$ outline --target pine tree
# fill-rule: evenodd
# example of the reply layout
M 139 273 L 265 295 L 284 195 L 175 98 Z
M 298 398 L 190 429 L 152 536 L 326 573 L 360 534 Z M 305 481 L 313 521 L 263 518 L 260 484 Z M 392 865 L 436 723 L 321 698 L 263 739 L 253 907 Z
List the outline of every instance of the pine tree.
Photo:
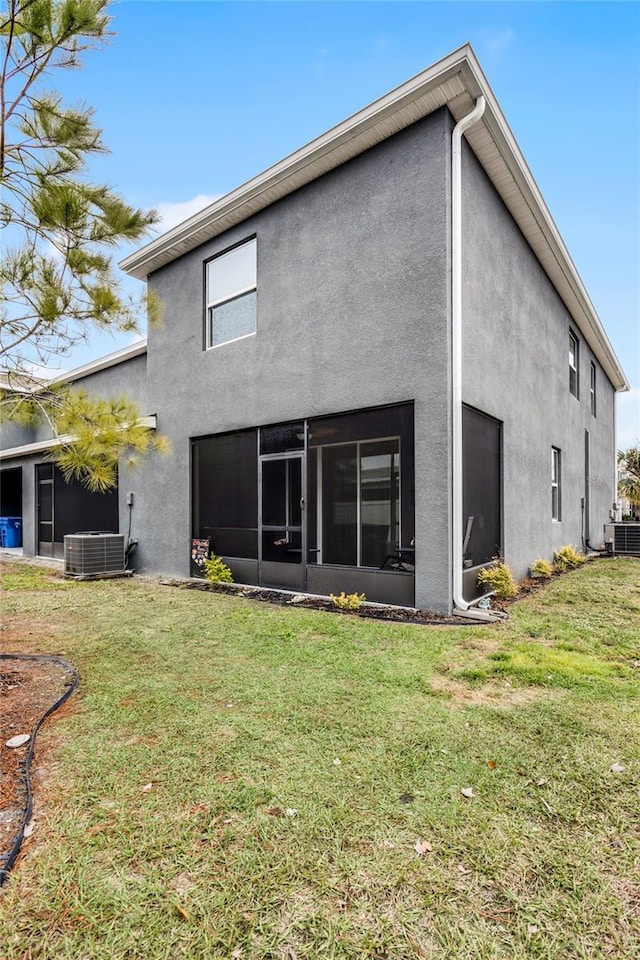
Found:
M 51 72 L 80 68 L 84 52 L 104 45 L 110 36 L 107 0 L 6 0 L 0 16 L 0 224 L 4 232 L 0 265 L 2 300 L 0 307 L 0 361 L 3 388 L 0 394 L 0 420 L 30 425 L 46 420 L 54 436 L 63 441 L 51 454 L 67 478 L 79 478 L 94 490 L 107 490 L 117 483 L 118 460 L 163 447 L 162 439 L 140 425 L 140 415 L 134 404 L 122 397 L 106 400 L 90 398 L 84 391 L 64 386 L 51 388 L 37 372 L 89 336 L 92 330 L 135 331 L 145 311 L 152 322 L 160 316 L 160 303 L 146 295 L 137 303 L 123 294 L 113 271 L 112 258 L 119 243 L 139 240 L 157 220 L 157 214 L 133 208 L 107 186 L 87 181 L 86 165 L 93 156 L 107 152 L 94 121 L 93 110 L 85 105 L 68 105 L 46 86 Z

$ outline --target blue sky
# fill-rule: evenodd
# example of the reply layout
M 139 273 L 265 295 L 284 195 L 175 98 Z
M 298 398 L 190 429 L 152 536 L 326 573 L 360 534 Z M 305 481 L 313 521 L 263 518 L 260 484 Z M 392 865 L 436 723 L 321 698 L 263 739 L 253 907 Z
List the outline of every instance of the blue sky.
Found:
M 619 399 L 619 445 L 628 446 L 640 437 L 640 5 L 632 2 L 327 2 L 187 2 L 183 0 L 124 0 L 111 6 L 115 35 L 107 48 L 87 55 L 84 71 L 56 75 L 50 82 L 70 99 L 82 99 L 93 106 L 111 153 L 92 164 L 91 174 L 108 182 L 135 205 L 159 208 L 167 225 L 175 224 L 207 201 L 230 190 L 465 42 L 471 41 L 634 389 Z M 63 361 L 65 369 L 121 347 L 126 340 L 98 337 Z

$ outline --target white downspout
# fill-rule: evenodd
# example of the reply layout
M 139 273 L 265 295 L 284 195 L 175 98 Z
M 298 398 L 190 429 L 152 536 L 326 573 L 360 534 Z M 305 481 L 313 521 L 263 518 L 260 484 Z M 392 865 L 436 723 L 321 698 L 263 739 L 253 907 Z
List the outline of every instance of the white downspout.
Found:
M 463 504 L 462 475 L 462 173 L 461 168 L 462 152 L 461 143 L 463 134 L 482 117 L 485 109 L 485 98 L 481 94 L 477 99 L 473 110 L 457 123 L 452 134 L 451 207 L 452 214 L 451 239 L 452 296 L 451 301 L 452 323 L 452 369 L 451 373 L 452 385 L 452 533 L 453 599 L 454 611 L 475 619 L 492 621 L 499 618 L 493 613 L 477 609 L 463 598 L 463 523 L 462 510 Z

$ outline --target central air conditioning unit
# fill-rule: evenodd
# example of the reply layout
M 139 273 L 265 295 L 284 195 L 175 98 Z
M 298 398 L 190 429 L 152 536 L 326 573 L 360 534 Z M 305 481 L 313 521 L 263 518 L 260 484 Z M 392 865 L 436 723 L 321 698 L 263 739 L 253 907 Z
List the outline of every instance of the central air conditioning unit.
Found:
M 640 556 L 640 522 L 621 522 L 606 524 L 604 528 L 604 542 L 609 552 L 618 555 Z
M 64 573 L 69 576 L 80 578 L 99 578 L 125 574 L 125 535 L 99 532 L 84 532 L 64 536 Z

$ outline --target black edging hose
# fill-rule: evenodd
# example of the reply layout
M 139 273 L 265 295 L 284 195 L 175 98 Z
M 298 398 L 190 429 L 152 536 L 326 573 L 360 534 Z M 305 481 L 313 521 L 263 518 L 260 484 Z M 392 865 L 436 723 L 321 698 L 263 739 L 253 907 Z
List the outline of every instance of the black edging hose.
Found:
M 3 885 L 19 853 L 24 837 L 24 831 L 31 818 L 32 810 L 32 794 L 29 774 L 31 762 L 34 756 L 36 735 L 43 722 L 68 699 L 77 687 L 79 682 L 79 675 L 75 667 L 66 660 L 58 656 L 17 654 L 0 654 L 0 661 L 34 661 L 54 663 L 60 666 L 71 676 L 71 680 L 62 696 L 44 712 L 34 725 L 30 735 L 29 749 L 26 757 L 22 764 L 22 774 L 27 800 L 24 814 L 17 833 L 13 839 L 13 843 L 9 853 L 4 859 L 4 864 L 0 859 L 0 887 Z

